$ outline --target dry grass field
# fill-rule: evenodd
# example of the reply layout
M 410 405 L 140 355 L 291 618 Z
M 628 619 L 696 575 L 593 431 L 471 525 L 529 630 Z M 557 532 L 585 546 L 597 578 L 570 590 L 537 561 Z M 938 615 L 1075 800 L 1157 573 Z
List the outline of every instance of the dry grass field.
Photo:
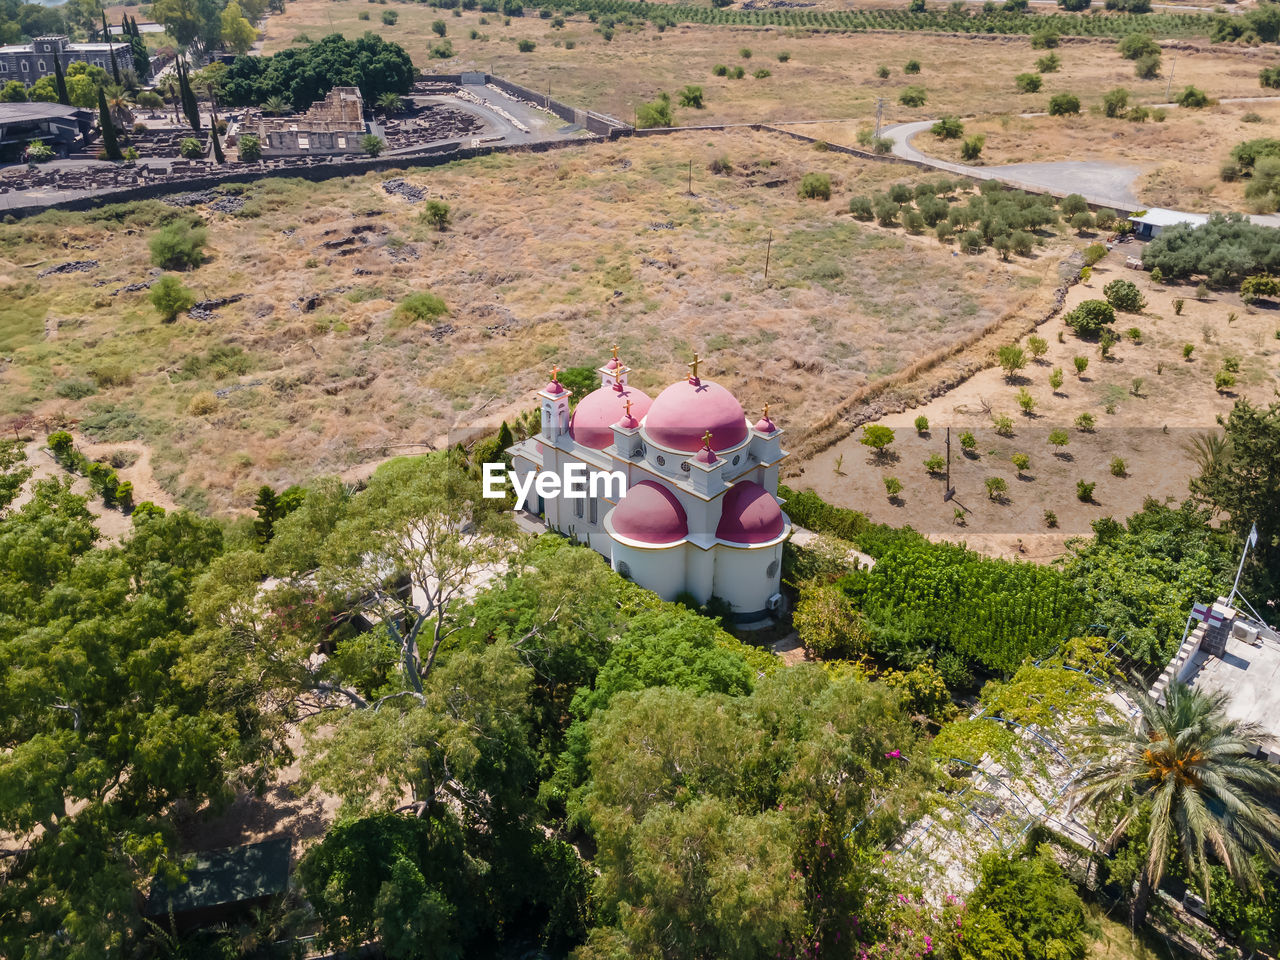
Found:
M 749 406 L 772 400 L 780 420 L 799 433 L 858 387 L 1018 311 L 1043 311 L 1061 258 L 1077 240 L 1053 240 L 1033 258 L 1003 264 L 993 253 L 964 258 L 934 240 L 852 222 L 846 198 L 916 177 L 913 169 L 820 152 L 780 136 L 743 130 L 576 146 L 544 154 L 504 154 L 405 175 L 453 207 L 455 225 L 441 234 L 420 221 L 419 209 L 382 190 L 390 173 L 318 183 L 269 179 L 246 187 L 241 215 L 203 212 L 210 238 L 205 264 L 181 278 L 202 298 L 245 295 L 207 318 L 163 323 L 143 291 L 122 289 L 148 279 L 148 252 L 158 201 L 117 222 L 55 213 L 7 227 L 0 239 L 0 357 L 0 414 L 79 422 L 80 433 L 105 443 L 143 440 L 160 485 L 180 502 L 220 512 L 247 508 L 259 484 L 299 482 L 318 473 L 353 470 L 409 448 L 397 444 L 444 443 L 450 431 L 522 411 L 553 365 L 601 364 L 616 340 L 644 390 L 681 377 L 694 350 L 709 359 L 704 371 L 728 384 Z M 428 289 L 443 298 L 450 312 L 433 323 L 404 325 L 393 314 L 406 295 Z M 832 175 L 832 201 L 801 201 L 796 183 L 811 170 Z M 99 260 L 94 269 L 37 279 L 38 272 L 69 260 Z M 731 175 L 713 176 L 707 166 L 718 157 L 733 163 Z M 773 237 L 768 284 L 762 278 L 769 231 Z M 685 192 L 692 162 L 694 195 Z
M 498 15 L 459 11 L 461 16 L 415 4 L 378 5 L 359 0 L 292 0 L 282 15 L 267 18 L 264 51 L 271 52 L 336 31 L 353 38 L 370 29 L 405 46 L 418 67 L 426 71 L 488 70 L 578 105 L 630 119 L 638 106 L 665 90 L 673 96 L 687 84 L 704 88 L 705 110 L 677 109 L 678 124 L 860 118 L 874 115 L 876 97 L 886 97 L 885 118 L 890 122 L 993 109 L 1027 112 L 1045 109 L 1050 95 L 1064 90 L 1076 93 L 1086 107 L 1098 103 L 1106 90 L 1124 84 L 1145 98 L 1164 82 L 1135 80 L 1132 65 L 1107 41 L 1069 42 L 1057 49 L 1063 64 L 1059 72 L 1045 75 L 1044 89 L 1037 95 L 1016 95 L 1014 76 L 1032 69 L 1044 51 L 1033 50 L 1028 37 L 934 35 L 919 33 L 830 34 L 773 28 L 685 25 L 659 32 L 654 26 L 617 27 L 611 43 L 585 17 L 568 18 L 563 28 L 531 15 L 505 23 Z M 1194 83 L 1215 97 L 1258 95 L 1258 70 L 1271 62 L 1266 51 L 1220 47 L 1198 52 L 1181 43 L 1176 66 L 1177 84 Z M 427 51 L 438 39 L 430 30 L 435 19 L 444 20 L 455 56 L 433 60 Z M 897 98 L 907 85 L 923 85 L 929 98 L 922 108 L 899 106 Z M 742 80 L 713 76 L 716 64 L 745 68 Z M 395 26 L 384 26 L 379 18 L 386 9 L 399 14 Z M 913 58 L 922 65 L 920 74 L 905 75 L 902 68 Z M 523 38 L 537 43 L 532 53 L 520 53 L 515 44 Z M 875 76 L 879 64 L 892 70 L 887 80 Z M 771 74 L 759 80 L 752 75 L 763 68 Z
M 1188 479 L 1197 471 L 1187 444 L 1195 435 L 1215 428 L 1215 416 L 1227 413 L 1238 396 L 1262 403 L 1271 402 L 1280 383 L 1280 311 L 1243 305 L 1235 294 L 1213 294 L 1205 300 L 1195 299 L 1195 287 L 1154 285 L 1147 274 L 1123 268 L 1131 245 L 1120 245 L 1094 268 L 1092 278 L 1069 289 L 1066 311 L 1084 299 L 1101 298 L 1104 285 L 1119 276 L 1136 282 L 1148 302 L 1143 314 L 1117 314 L 1117 332 L 1140 331 L 1139 343 L 1125 336 L 1104 360 L 1096 344 L 1077 339 L 1059 315 L 1036 330 L 1050 345 L 1042 362 L 1032 362 L 1011 382 L 1000 368 L 988 368 L 938 399 L 880 421 L 895 430 L 895 460 L 878 464 L 858 441 L 862 430 L 803 464 L 804 474 L 792 482 L 886 523 L 909 524 L 932 536 L 964 540 L 985 552 L 1044 560 L 1059 555 L 1066 537 L 1090 533 L 1090 522 L 1104 516 L 1123 518 L 1140 509 L 1146 497 L 1185 499 Z M 952 477 L 956 501 L 943 502 L 943 479 L 928 475 L 923 463 L 931 454 L 945 454 L 946 427 L 952 427 Z M 1237 385 L 1221 393 L 1215 388 L 1214 373 L 1237 359 Z M 990 500 L 985 485 L 988 477 L 1003 478 L 1008 488 L 1003 500 Z M 886 496 L 884 477 L 900 479 L 904 490 L 893 503 Z M 1013 422 L 1013 437 L 997 435 L 993 418 L 1007 415 Z M 1050 430 L 1067 429 L 1070 443 L 1059 449 L 1047 443 Z M 1032 415 L 1023 414 L 1016 397 L 1024 388 L 1036 401 Z M 1097 484 L 1090 503 L 1076 497 L 1078 480 Z M 959 435 L 971 430 L 978 444 L 969 456 L 961 450 Z M 1066 382 L 1055 392 L 1047 381 L 1053 368 L 1062 368 Z M 1020 473 L 1010 460 L 1015 452 L 1030 455 L 1030 468 Z M 1097 423 L 1091 431 L 1078 428 L 1076 418 L 1087 412 Z M 930 421 L 927 435 L 917 436 L 913 423 L 921 414 Z M 1076 377 L 1073 357 L 1089 359 L 1084 375 Z M 1123 476 L 1110 472 L 1116 456 L 1124 461 Z M 1046 525 L 1045 510 L 1056 513 L 1057 528 Z M 962 527 L 954 517 L 958 506 L 967 510 Z M 1190 361 L 1183 357 L 1184 344 L 1195 346 Z M 1184 300 L 1181 316 L 1175 312 L 1174 299 Z
M 1280 118 L 1280 101 L 1219 104 L 1199 110 L 1170 109 L 1164 122 L 1135 123 L 1125 119 L 1107 118 L 1096 112 L 1067 117 L 988 116 L 965 121 L 965 135 L 980 133 L 987 137 L 980 163 L 985 165 L 1056 160 L 1103 161 L 1131 164 L 1144 170 L 1134 188 L 1139 198 L 1149 205 L 1204 212 L 1227 209 L 1248 211 L 1243 181 L 1228 183 L 1219 180 L 1219 168 L 1238 142 L 1272 135 Z M 960 141 L 936 139 L 926 131 L 915 138 L 914 146 L 929 155 L 960 163 Z M 822 135 L 832 138 L 855 136 L 845 125 Z M 1136 85 L 1127 85 L 1133 102 L 1152 102 L 1148 97 L 1135 97 Z

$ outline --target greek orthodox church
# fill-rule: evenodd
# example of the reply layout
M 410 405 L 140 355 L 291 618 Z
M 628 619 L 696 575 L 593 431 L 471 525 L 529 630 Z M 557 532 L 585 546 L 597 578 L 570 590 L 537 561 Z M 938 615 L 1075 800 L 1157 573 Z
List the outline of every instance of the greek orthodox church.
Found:
M 668 600 L 685 591 L 703 604 L 714 595 L 729 603 L 738 622 L 759 619 L 778 607 L 783 543 L 792 528 L 777 499 L 782 432 L 769 418 L 767 404 L 762 417 L 752 426 L 732 392 L 699 376 L 696 356 L 689 377 L 665 388 L 653 399 L 628 384 L 629 369 L 618 359 L 616 346 L 613 358 L 600 368 L 601 386 L 580 399 L 570 416 L 570 396 L 553 371 L 551 380 L 537 393 L 541 409 L 541 433 L 509 447 L 514 473 L 523 480 L 529 473 L 552 472 L 561 476 L 567 464 L 582 463 L 588 472 L 619 471 L 626 477 L 626 495 L 620 498 L 532 498 L 528 508 L 542 517 L 548 527 L 587 544 L 607 558 L 616 572 Z

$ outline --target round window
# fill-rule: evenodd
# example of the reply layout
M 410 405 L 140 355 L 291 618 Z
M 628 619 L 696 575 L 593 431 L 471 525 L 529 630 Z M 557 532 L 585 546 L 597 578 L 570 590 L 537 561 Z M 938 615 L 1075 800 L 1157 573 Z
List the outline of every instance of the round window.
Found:
M 732 465 L 735 466 L 739 464 L 741 458 L 740 455 L 735 455 L 732 460 Z
M 688 462 L 681 462 L 681 468 L 682 472 L 689 473 L 691 468 Z
M 666 464 L 665 457 L 659 454 L 656 458 L 656 462 L 658 466 L 665 466 Z

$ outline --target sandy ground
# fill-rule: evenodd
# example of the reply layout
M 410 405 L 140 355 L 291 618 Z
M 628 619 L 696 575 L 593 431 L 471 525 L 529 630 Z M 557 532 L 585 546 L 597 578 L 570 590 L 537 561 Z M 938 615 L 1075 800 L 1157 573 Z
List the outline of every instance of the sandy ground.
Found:
M 963 540 L 985 553 L 1045 561 L 1060 554 L 1067 537 L 1090 534 L 1090 522 L 1104 516 L 1123 518 L 1140 509 L 1145 497 L 1181 501 L 1196 467 L 1185 446 L 1192 436 L 1215 428 L 1215 417 L 1228 412 L 1237 395 L 1262 403 L 1270 401 L 1280 378 L 1280 318 L 1275 310 L 1245 308 L 1234 295 L 1215 296 L 1204 302 L 1194 299 L 1194 288 L 1153 285 L 1147 276 L 1122 265 L 1133 244 L 1121 245 L 1095 268 L 1091 282 L 1074 286 L 1067 297 L 1067 311 L 1084 299 L 1101 297 L 1103 285 L 1119 276 L 1136 281 L 1149 302 L 1143 316 L 1118 314 L 1117 329 L 1140 328 L 1143 342 L 1122 341 L 1104 362 L 1095 345 L 1078 340 L 1058 317 L 1037 331 L 1050 345 L 1043 363 L 1030 363 L 1012 384 L 1000 368 L 987 369 L 935 401 L 880 421 L 895 430 L 894 460 L 878 464 L 858 439 L 862 430 L 807 462 L 795 485 L 814 489 L 830 501 L 861 510 L 876 521 L 910 525 L 934 538 Z M 922 462 L 933 453 L 945 455 L 946 427 L 951 426 L 953 502 L 943 501 L 944 480 L 928 476 Z M 1213 375 L 1228 355 L 1240 358 L 1239 386 L 1223 394 L 1214 390 Z M 990 500 L 984 483 L 988 477 L 1002 477 L 1008 489 L 1003 503 Z M 1046 440 L 1051 429 L 1067 428 L 1071 441 L 1058 456 Z M 1014 397 L 1022 386 L 1037 400 L 1033 417 L 1023 415 Z M 991 418 L 1007 414 L 1015 423 L 1012 439 L 996 435 Z M 1083 503 L 1076 496 L 1076 481 L 1096 482 L 1093 502 Z M 883 479 L 893 476 L 903 483 L 903 493 L 892 503 L 886 495 Z M 958 434 L 968 430 L 978 439 L 974 456 L 964 455 Z M 1087 411 L 1097 419 L 1096 431 L 1086 433 L 1075 426 L 1076 417 Z M 1063 367 L 1066 381 L 1057 393 L 1046 382 L 1053 367 Z M 1031 467 L 1021 476 L 1009 459 L 1016 452 L 1030 455 Z M 1071 362 L 1077 354 L 1090 359 L 1086 373 L 1077 379 Z M 929 419 L 929 432 L 918 437 L 912 423 L 921 414 Z M 1124 476 L 1112 476 L 1111 463 L 1116 456 L 1125 460 Z M 1047 528 L 1044 511 L 1057 513 L 1057 529 Z M 1196 345 L 1191 362 L 1181 357 L 1184 343 Z M 1183 315 L 1176 316 L 1171 301 L 1184 298 Z M 964 509 L 963 527 L 954 519 L 957 509 Z

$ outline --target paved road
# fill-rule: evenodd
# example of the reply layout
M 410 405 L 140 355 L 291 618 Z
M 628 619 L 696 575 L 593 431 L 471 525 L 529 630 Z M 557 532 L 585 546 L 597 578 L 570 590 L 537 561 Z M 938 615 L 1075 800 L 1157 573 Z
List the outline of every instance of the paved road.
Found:
M 979 167 L 942 160 L 921 152 L 911 142 L 916 135 L 932 126 L 933 119 L 889 126 L 881 134 L 893 140 L 892 153 L 897 156 L 926 164 L 934 168 L 982 180 L 994 179 L 1023 189 L 1046 190 L 1060 196 L 1077 192 L 1092 204 L 1130 210 L 1142 205 L 1132 188 L 1142 169 L 1135 166 L 1097 161 L 1067 161 L 1024 163 Z M 1249 219 L 1258 224 L 1280 227 L 1280 214 L 1250 215 Z M 1279 99 L 1274 97 L 1227 99 L 1219 102 L 1250 102 Z M 1024 114 L 1025 118 L 1044 114 Z

